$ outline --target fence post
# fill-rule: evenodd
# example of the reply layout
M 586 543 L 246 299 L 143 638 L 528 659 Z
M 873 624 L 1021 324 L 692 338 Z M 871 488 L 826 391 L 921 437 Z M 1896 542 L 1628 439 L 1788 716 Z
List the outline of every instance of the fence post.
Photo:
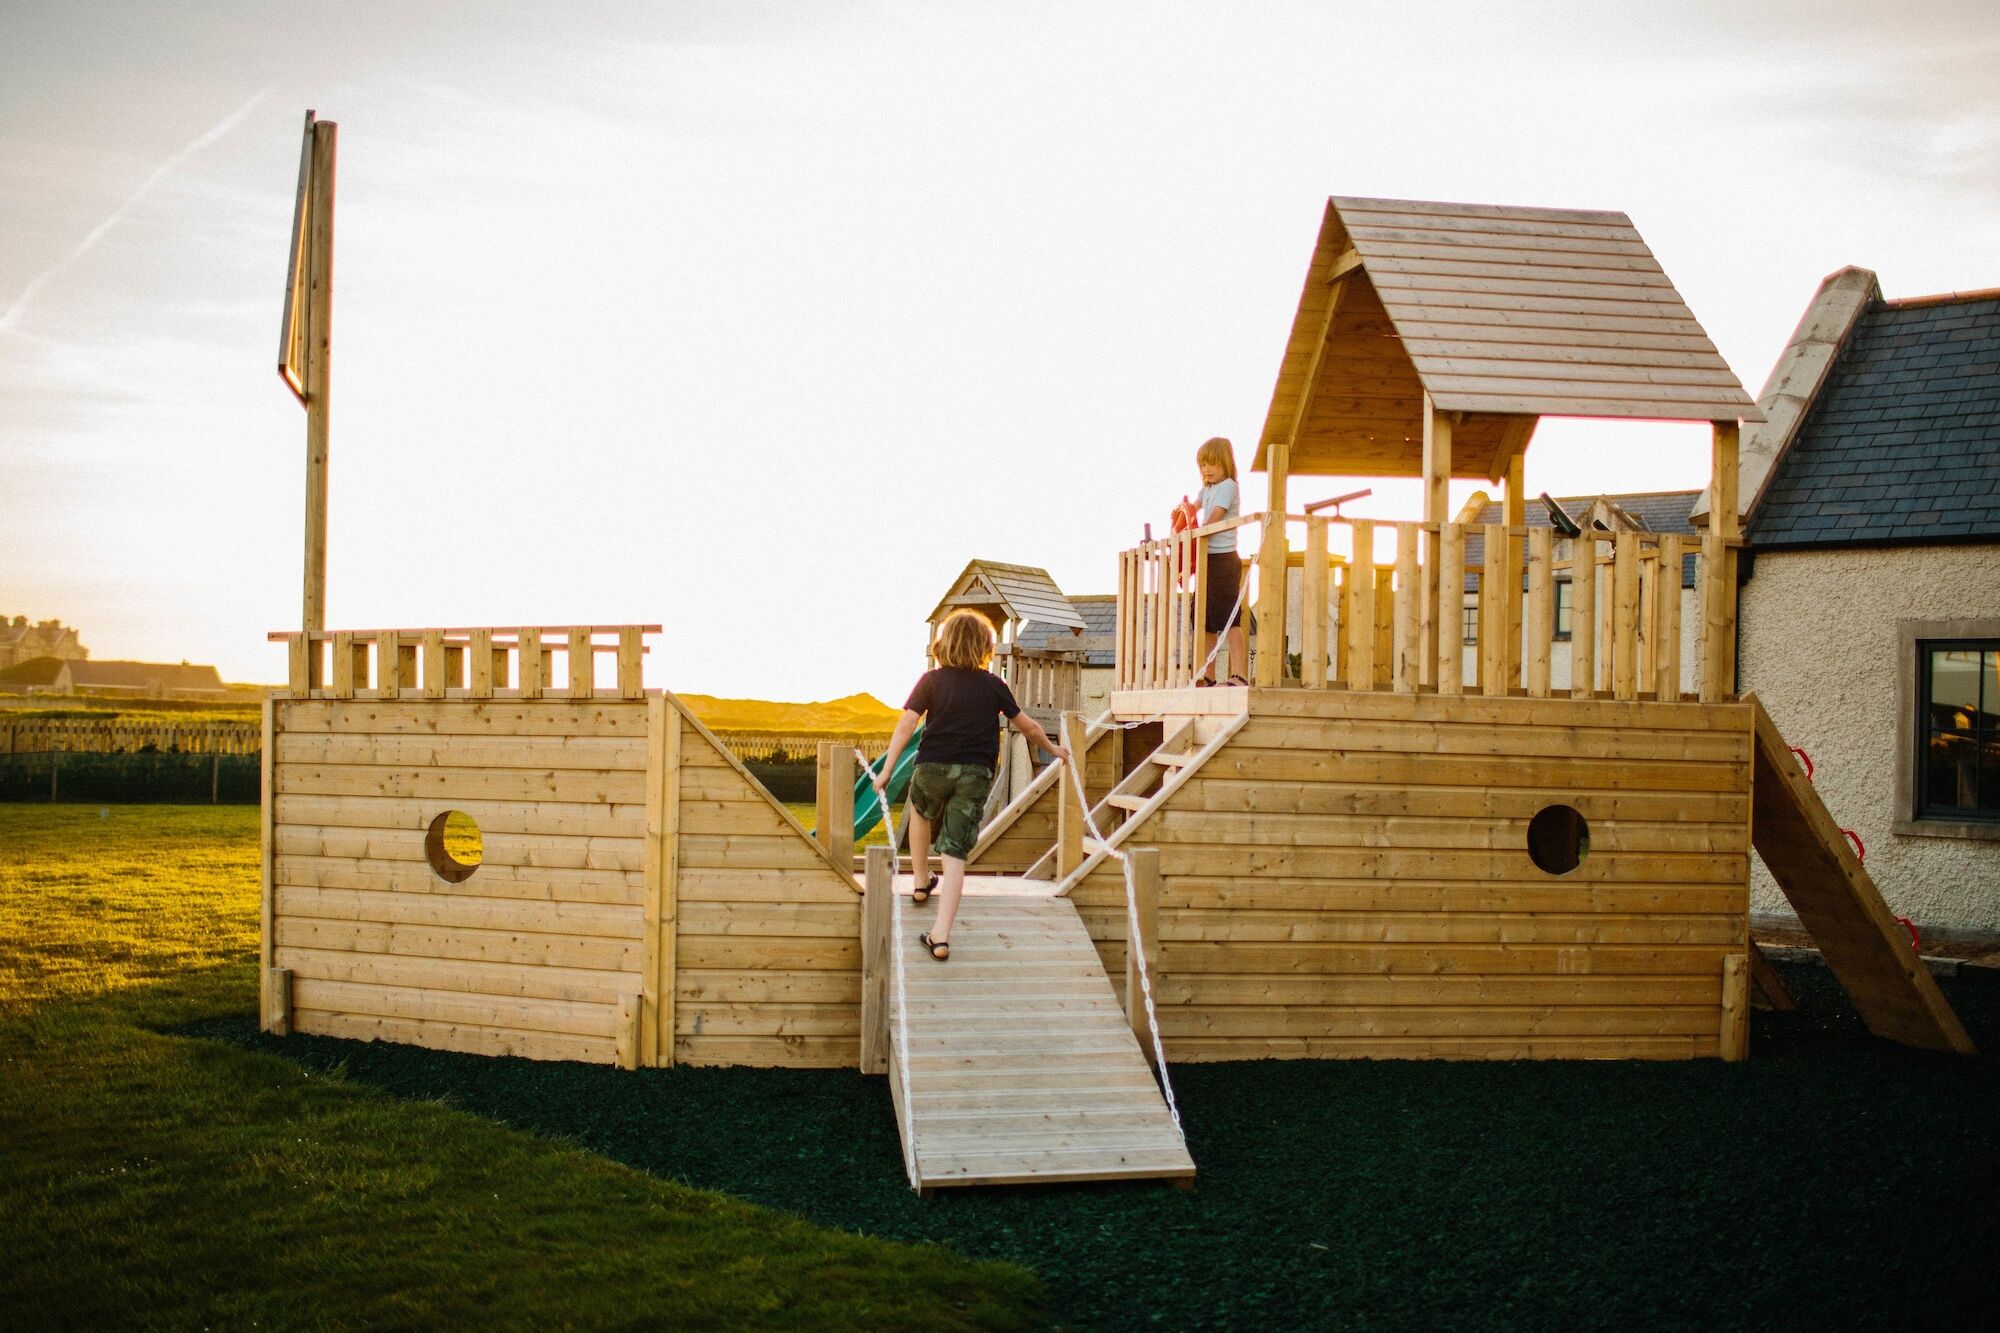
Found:
M 1057 780 L 1059 794 L 1058 803 L 1057 873 L 1059 879 L 1067 878 L 1082 862 L 1085 815 L 1077 789 L 1082 783 L 1067 780 L 1059 774 Z M 1084 721 L 1080 713 L 1070 712 L 1060 715 L 1060 744 L 1071 752 L 1070 763 L 1078 767 L 1080 777 L 1084 760 Z
M 854 750 L 847 742 L 821 741 L 818 746 L 816 781 L 816 818 L 815 837 L 837 863 L 846 866 L 850 865 L 853 852 L 853 810 L 856 775 Z
M 886 846 L 871 846 L 867 851 L 861 920 L 862 978 L 860 1070 L 865 1074 L 887 1073 L 890 1044 L 888 1004 L 888 979 L 893 962 L 889 950 L 901 944 L 891 939 L 891 896 L 894 891 L 894 851 Z
M 1159 1056 L 1152 1043 L 1139 973 L 1139 959 L 1143 955 L 1157 998 L 1159 943 L 1158 938 L 1159 852 L 1157 848 L 1137 848 L 1127 853 L 1131 859 L 1138 924 L 1138 936 L 1128 941 L 1125 981 L 1125 994 L 1128 1023 L 1143 1052 L 1151 1061 Z

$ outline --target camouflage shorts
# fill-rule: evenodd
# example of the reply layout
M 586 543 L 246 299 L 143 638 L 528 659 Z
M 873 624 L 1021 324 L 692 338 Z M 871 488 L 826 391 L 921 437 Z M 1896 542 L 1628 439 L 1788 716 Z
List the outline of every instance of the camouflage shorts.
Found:
M 980 765 L 919 763 L 914 770 L 909 791 L 910 804 L 933 828 L 933 847 L 940 855 L 962 860 L 968 856 L 977 839 L 984 806 L 994 778 L 993 770 Z

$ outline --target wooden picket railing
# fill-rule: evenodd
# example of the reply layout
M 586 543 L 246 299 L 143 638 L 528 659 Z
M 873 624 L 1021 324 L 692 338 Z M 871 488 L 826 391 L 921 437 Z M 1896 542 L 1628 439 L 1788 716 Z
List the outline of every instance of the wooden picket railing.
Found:
M 134 722 L 110 719 L 44 718 L 0 719 L 0 755 L 53 753 L 130 753 L 145 752 L 216 755 L 256 755 L 261 745 L 261 725 L 257 722 Z
M 992 668 L 1009 686 L 1021 707 L 1039 716 L 1044 712 L 1055 714 L 1080 709 L 1082 696 L 1081 659 L 1077 654 L 1029 649 L 1013 644 L 996 650 Z
M 1697 699 L 1710 702 L 1734 697 L 1735 592 L 1730 544 L 1712 534 L 1693 540 L 1677 534 L 1590 531 L 1570 540 L 1548 528 L 1402 522 L 1333 517 L 1253 514 L 1137 546 L 1120 553 L 1115 679 L 1118 690 L 1180 688 L 1192 685 L 1205 653 L 1198 627 L 1205 623 L 1207 592 L 1193 573 L 1205 565 L 1207 540 L 1221 531 L 1259 529 L 1262 539 L 1248 566 L 1240 624 L 1255 621 L 1254 684 L 1456 694 L 1682 699 L 1682 561 L 1697 556 Z M 1571 586 L 1570 689 L 1552 687 L 1558 584 Z M 1468 656 L 1460 628 L 1468 594 L 1476 611 L 1476 650 Z M 1290 569 L 1300 569 L 1297 624 L 1288 624 Z M 1293 551 L 1282 537 L 1285 523 L 1304 526 L 1304 548 Z M 1480 560 L 1467 567 L 1467 538 L 1481 538 Z
M 615 697 L 634 700 L 643 697 L 642 666 L 645 634 L 659 632 L 660 625 L 544 626 L 273 632 L 268 638 L 289 645 L 289 696 L 350 699 L 444 698 L 511 699 Z M 599 683 L 594 662 L 598 654 L 615 655 L 615 680 Z M 558 655 L 564 660 L 560 682 L 555 668 Z

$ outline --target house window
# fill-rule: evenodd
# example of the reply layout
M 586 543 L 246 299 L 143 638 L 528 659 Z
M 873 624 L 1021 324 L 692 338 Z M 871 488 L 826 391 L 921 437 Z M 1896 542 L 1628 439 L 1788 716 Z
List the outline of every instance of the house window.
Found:
M 1555 588 L 1555 609 L 1553 638 L 1558 641 L 1566 641 L 1571 639 L 1572 631 L 1573 599 L 1573 584 L 1566 580 L 1557 582 Z
M 1918 698 L 1915 817 L 1919 820 L 2000 822 L 2000 640 L 1965 640 L 1957 641 L 1920 641 L 1917 646 Z
M 1479 609 L 1476 603 L 1464 605 L 1462 612 L 1462 643 L 1466 645 L 1474 645 L 1478 643 L 1479 627 Z

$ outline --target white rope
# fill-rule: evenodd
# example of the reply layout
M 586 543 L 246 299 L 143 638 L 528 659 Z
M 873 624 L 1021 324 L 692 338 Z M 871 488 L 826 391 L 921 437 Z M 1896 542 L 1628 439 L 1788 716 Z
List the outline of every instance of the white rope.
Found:
M 882 757 L 881 786 L 876 792 L 888 832 L 891 857 L 889 889 L 891 900 L 891 942 L 896 1019 L 892 1024 L 896 1045 L 896 1060 L 905 1118 L 913 1128 L 906 1138 L 906 1168 L 915 1180 L 914 1111 L 909 1069 L 906 974 L 902 934 L 903 924 L 901 897 L 893 888 L 900 838 L 887 790 L 889 777 L 886 752 Z M 857 748 L 854 752 L 871 778 L 877 775 L 873 763 Z
M 1079 765 L 1072 759 L 1067 766 L 1072 775 L 1085 824 L 1092 838 L 1105 849 L 1105 854 L 1119 862 L 1123 871 L 1128 921 L 1128 955 L 1135 960 L 1160 1083 L 1173 1125 L 1185 1143 L 1185 1133 L 1168 1073 L 1151 982 L 1141 935 L 1133 867 L 1129 856 L 1120 849 L 1109 847 L 1091 812 Z

